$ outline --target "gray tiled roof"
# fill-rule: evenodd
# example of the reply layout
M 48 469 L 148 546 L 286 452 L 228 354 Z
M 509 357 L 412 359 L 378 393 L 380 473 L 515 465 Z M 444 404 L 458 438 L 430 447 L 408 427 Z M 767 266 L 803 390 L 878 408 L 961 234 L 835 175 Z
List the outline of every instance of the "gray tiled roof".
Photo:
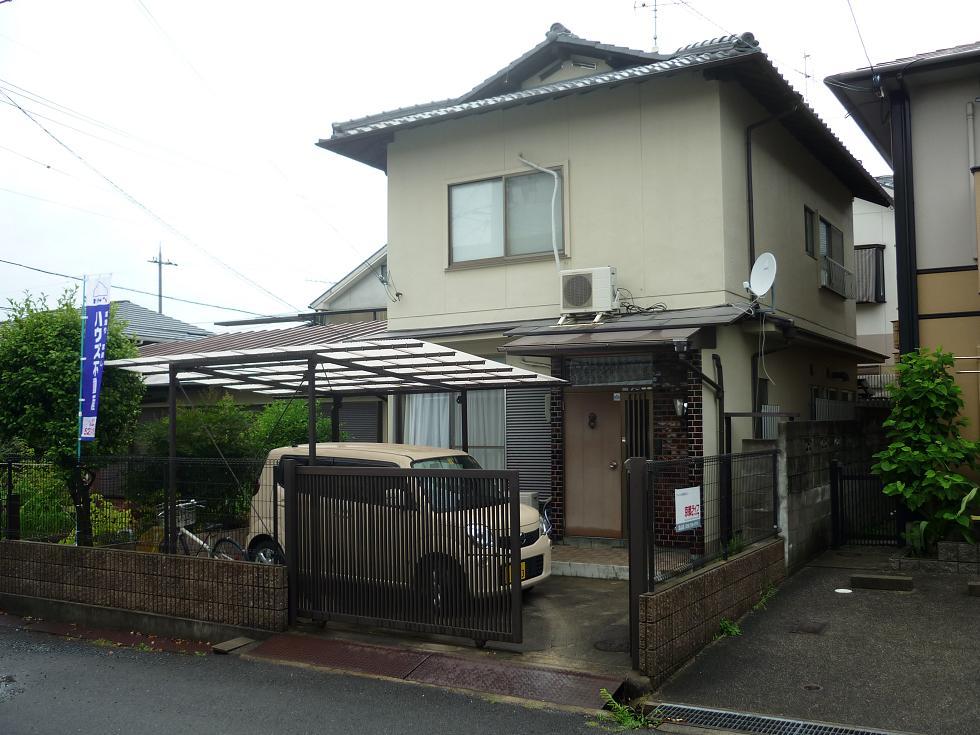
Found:
M 387 168 L 387 145 L 396 131 L 564 96 L 673 74 L 685 70 L 706 70 L 724 66 L 728 78 L 737 81 L 772 113 L 795 112 L 782 118 L 781 124 L 844 182 L 857 197 L 887 206 L 891 202 L 884 191 L 791 85 L 770 62 L 751 33 L 709 39 L 680 48 L 668 58 L 584 77 L 467 101 L 456 100 L 450 104 L 434 103 L 373 116 L 335 125 L 332 138 L 318 141 L 319 146 L 383 170 Z
M 125 333 L 142 343 L 154 343 L 175 341 L 210 336 L 212 332 L 143 307 L 129 301 L 114 301 L 116 317 L 127 321 Z
M 441 106 L 422 105 L 417 108 L 404 108 L 393 112 L 338 124 L 333 138 L 319 143 L 325 145 L 339 138 L 350 138 L 384 130 L 411 126 L 415 124 L 461 116 L 472 112 L 512 106 L 566 92 L 575 92 L 700 66 L 706 66 L 714 62 L 728 60 L 746 54 L 758 53 L 758 47 L 751 34 L 723 37 L 680 49 L 676 55 L 665 60 L 581 78 L 558 82 L 496 96 Z
M 903 68 L 911 64 L 926 64 L 942 62 L 955 58 L 975 56 L 980 57 L 980 41 L 921 53 L 881 63 L 874 66 L 874 70 L 879 73 Z M 870 68 L 866 67 L 861 70 L 870 73 Z

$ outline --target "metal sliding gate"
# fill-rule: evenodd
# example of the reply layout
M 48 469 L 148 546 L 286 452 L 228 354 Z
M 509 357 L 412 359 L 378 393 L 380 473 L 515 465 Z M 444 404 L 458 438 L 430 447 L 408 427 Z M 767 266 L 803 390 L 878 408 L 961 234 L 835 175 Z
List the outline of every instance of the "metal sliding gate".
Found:
M 836 459 L 830 466 L 831 511 L 833 546 L 840 546 L 845 544 L 866 545 L 901 545 L 905 518 L 897 498 L 883 494 L 881 479 L 867 471 L 858 473 L 845 467 Z
M 517 473 L 479 470 L 414 470 L 393 468 L 309 466 L 284 461 L 284 482 L 286 497 L 286 552 L 289 575 L 290 621 L 302 617 L 465 637 L 482 643 L 488 640 L 522 642 L 521 578 L 534 576 L 543 558 L 521 560 L 522 541 Z

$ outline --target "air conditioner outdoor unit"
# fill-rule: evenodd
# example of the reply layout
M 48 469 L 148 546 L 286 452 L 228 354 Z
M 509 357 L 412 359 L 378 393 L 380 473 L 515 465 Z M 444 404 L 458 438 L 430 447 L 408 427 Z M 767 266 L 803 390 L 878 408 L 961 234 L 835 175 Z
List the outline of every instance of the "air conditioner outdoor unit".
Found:
M 561 288 L 561 311 L 563 315 L 591 313 L 595 314 L 613 311 L 619 309 L 619 300 L 616 283 L 616 271 L 614 267 L 607 266 L 587 269 L 565 270 L 560 272 Z

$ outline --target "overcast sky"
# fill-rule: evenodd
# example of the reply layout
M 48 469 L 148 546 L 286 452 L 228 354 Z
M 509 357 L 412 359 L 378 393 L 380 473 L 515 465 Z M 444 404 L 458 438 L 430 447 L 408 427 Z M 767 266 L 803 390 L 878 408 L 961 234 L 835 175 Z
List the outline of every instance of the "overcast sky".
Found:
M 325 2 L 222 0 L 14 0 L 0 4 L 0 87 L 61 141 L 107 178 L 93 172 L 0 95 L 0 258 L 64 274 L 112 272 L 114 285 L 156 292 L 156 267 L 147 262 L 163 242 L 164 257 L 180 264 L 164 269 L 164 294 L 260 314 L 303 311 L 317 295 L 384 243 L 386 235 L 386 181 L 383 173 L 315 147 L 316 139 L 329 136 L 331 123 L 402 106 L 461 94 L 542 40 L 551 23 L 559 21 L 584 38 L 645 49 L 652 47 L 652 13 L 632 0 L 574 1 L 494 0 L 490 2 Z M 728 0 L 667 0 L 659 4 L 659 45 L 662 52 L 728 32 L 752 31 L 783 75 L 794 85 L 873 175 L 891 172 L 821 82 L 823 76 L 868 65 L 846 0 Z M 963 0 L 851 0 L 873 63 L 979 39 L 980 3 Z M 29 292 L 55 295 L 72 282 L 0 263 L 0 304 Z M 164 313 L 210 328 L 214 321 L 247 315 L 165 300 Z M 156 298 L 117 290 L 113 295 L 156 309 Z

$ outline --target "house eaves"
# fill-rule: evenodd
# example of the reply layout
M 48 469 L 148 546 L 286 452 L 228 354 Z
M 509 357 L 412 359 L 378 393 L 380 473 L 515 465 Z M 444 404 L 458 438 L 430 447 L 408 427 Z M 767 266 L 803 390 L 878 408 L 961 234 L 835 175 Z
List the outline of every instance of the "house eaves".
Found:
M 345 123 L 334 126 L 333 137 L 318 141 L 318 146 L 380 169 L 387 170 L 387 144 L 392 141 L 395 132 L 497 110 L 511 108 L 622 85 L 669 77 L 685 71 L 701 71 L 707 78 L 738 82 L 770 112 L 774 114 L 795 110 L 781 119 L 781 124 L 834 173 L 856 197 L 889 207 L 890 200 L 875 179 L 870 175 L 760 50 L 758 43 L 750 32 L 703 41 L 681 48 L 668 59 L 485 98 L 391 116 L 377 116 L 362 124 Z
M 824 82 L 888 163 L 892 165 L 891 132 L 888 105 L 888 93 L 903 86 L 907 78 L 914 75 L 933 74 L 949 74 L 958 69 L 965 73 L 980 73 L 980 42 L 976 42 L 918 54 L 855 70 L 825 77 Z M 971 71 L 965 67 L 975 67 Z
M 308 307 L 317 311 L 328 310 L 330 302 L 342 294 L 357 283 L 368 274 L 372 274 L 378 277 L 375 271 L 379 263 L 387 257 L 387 245 L 384 245 L 320 295 Z

